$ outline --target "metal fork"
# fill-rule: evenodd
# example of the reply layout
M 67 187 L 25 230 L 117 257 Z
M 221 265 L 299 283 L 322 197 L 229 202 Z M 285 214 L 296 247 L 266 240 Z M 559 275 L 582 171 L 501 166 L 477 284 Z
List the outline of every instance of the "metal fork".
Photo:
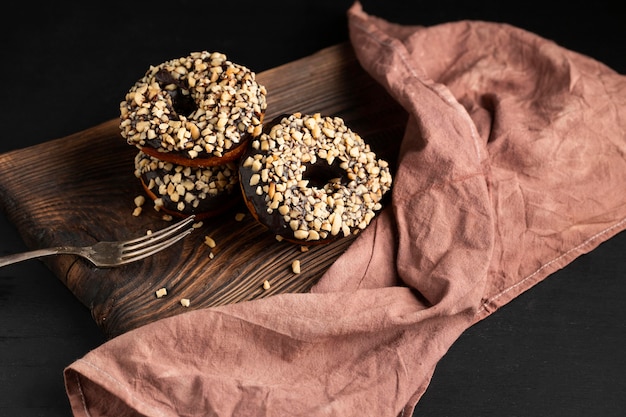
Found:
M 66 254 L 78 255 L 90 261 L 97 267 L 106 268 L 127 264 L 150 256 L 174 244 L 190 234 L 193 230 L 192 222 L 196 216 L 190 216 L 183 220 L 156 232 L 134 239 L 124 241 L 100 242 L 90 246 L 82 247 L 65 246 L 41 249 L 0 257 L 0 267 L 31 259 L 53 255 Z

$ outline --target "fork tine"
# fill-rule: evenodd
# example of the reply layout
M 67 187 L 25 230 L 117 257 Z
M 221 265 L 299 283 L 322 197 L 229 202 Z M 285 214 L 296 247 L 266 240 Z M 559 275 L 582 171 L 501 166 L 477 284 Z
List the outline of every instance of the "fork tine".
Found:
M 121 263 L 123 264 L 133 262 L 150 256 L 172 245 L 190 234 L 194 228 L 190 228 L 180 233 L 151 245 L 145 245 L 131 251 L 124 250 L 121 255 Z
M 166 238 L 171 235 L 184 228 L 188 225 L 192 223 L 195 218 L 195 215 L 191 215 L 183 220 L 168 227 L 160 230 L 151 234 L 147 234 L 134 239 L 128 240 L 123 242 L 123 246 L 129 250 L 141 247 L 146 244 L 152 244 L 156 240 Z
M 147 257 L 175 243 L 179 240 L 185 237 L 193 231 L 193 226 L 190 226 L 196 216 L 192 215 L 180 222 L 158 231 L 149 235 L 142 236 L 138 238 L 122 242 L 121 249 L 121 253 L 120 257 L 123 263 L 127 263 Z

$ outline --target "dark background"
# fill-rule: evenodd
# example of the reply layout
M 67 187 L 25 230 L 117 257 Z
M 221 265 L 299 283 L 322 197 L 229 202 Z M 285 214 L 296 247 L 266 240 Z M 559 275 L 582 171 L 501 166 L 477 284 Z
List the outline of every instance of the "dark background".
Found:
M 258 72 L 304 57 L 325 47 L 348 40 L 346 16 L 351 1 L 177 1 L 138 2 L 48 2 L 35 6 L 25 2 L 14 3 L 14 12 L 3 12 L 1 81 L 0 154 L 78 132 L 118 116 L 120 99 L 149 66 L 202 49 L 220 51 Z M 624 352 L 626 330 L 626 236 L 623 232 L 542 282 L 463 334 L 440 363 L 429 388 L 417 407 L 415 416 L 623 416 L 626 412 L 626 356 Z M 0 269 L 0 416 L 71 416 L 61 376 L 64 367 L 106 341 L 88 312 L 41 262 L 32 261 Z M 362 0 L 365 11 L 396 23 L 430 25 L 464 19 L 504 22 L 529 30 L 571 49 L 598 59 L 624 75 L 626 71 L 626 14 L 618 10 L 616 1 L 568 1 L 553 5 L 548 1 L 434 1 Z M 0 255 L 27 249 L 12 224 L 0 213 Z

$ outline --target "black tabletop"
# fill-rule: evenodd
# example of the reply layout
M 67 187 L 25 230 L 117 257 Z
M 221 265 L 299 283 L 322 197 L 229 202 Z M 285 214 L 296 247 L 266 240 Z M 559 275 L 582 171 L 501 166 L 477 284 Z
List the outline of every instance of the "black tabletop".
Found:
M 148 66 L 201 49 L 219 51 L 259 72 L 304 57 L 323 48 L 349 40 L 345 13 L 353 1 L 343 0 L 249 2 L 245 1 L 209 2 L 171 0 L 167 2 L 47 2 L 37 5 L 15 2 L 13 12 L 4 14 L 1 75 L 0 154 L 65 136 L 118 117 L 120 99 Z M 415 416 L 622 416 L 626 411 L 626 356 L 623 349 L 626 336 L 626 236 L 623 232 L 551 276 L 463 334 L 439 364 L 429 388 L 416 409 Z M 62 369 L 106 340 L 88 311 L 40 261 L 30 261 L 0 269 L 0 416 L 71 416 L 63 384 Z M 626 17 L 612 0 L 558 2 L 552 6 L 548 0 L 516 2 L 477 0 L 466 2 L 439 1 L 362 0 L 365 11 L 396 23 L 430 25 L 464 19 L 504 22 L 529 30 L 571 49 L 597 59 L 621 73 L 626 73 Z M 13 225 L 0 213 L 0 255 L 27 249 Z

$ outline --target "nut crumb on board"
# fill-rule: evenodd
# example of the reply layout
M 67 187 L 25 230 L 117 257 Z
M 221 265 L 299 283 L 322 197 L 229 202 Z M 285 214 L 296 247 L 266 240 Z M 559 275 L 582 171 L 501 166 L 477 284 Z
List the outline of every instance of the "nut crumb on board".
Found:
M 143 195 L 139 195 L 134 198 L 134 203 L 136 207 L 142 207 L 145 202 L 145 198 Z
M 245 214 L 243 213 L 237 213 L 235 216 L 235 220 L 239 222 L 240 221 L 241 221 L 245 218 Z
M 263 283 L 263 287 L 265 291 L 266 290 L 270 289 L 271 286 L 269 281 L 267 280 L 266 279 Z
M 155 292 L 155 294 L 157 298 L 161 298 L 167 295 L 167 289 L 165 288 L 161 288 Z
M 209 236 L 205 236 L 205 240 L 204 243 L 211 248 L 215 248 L 216 244 L 216 242 Z
M 142 206 L 143 206 L 145 202 L 145 198 L 143 195 L 139 195 L 134 198 L 134 201 L 135 207 L 132 213 L 133 216 L 138 217 L 142 212 Z
M 186 298 L 182 298 L 180 301 L 180 304 L 184 307 L 189 307 L 190 305 L 190 300 Z
M 300 260 L 294 260 L 291 265 L 293 273 L 298 274 L 301 272 Z

